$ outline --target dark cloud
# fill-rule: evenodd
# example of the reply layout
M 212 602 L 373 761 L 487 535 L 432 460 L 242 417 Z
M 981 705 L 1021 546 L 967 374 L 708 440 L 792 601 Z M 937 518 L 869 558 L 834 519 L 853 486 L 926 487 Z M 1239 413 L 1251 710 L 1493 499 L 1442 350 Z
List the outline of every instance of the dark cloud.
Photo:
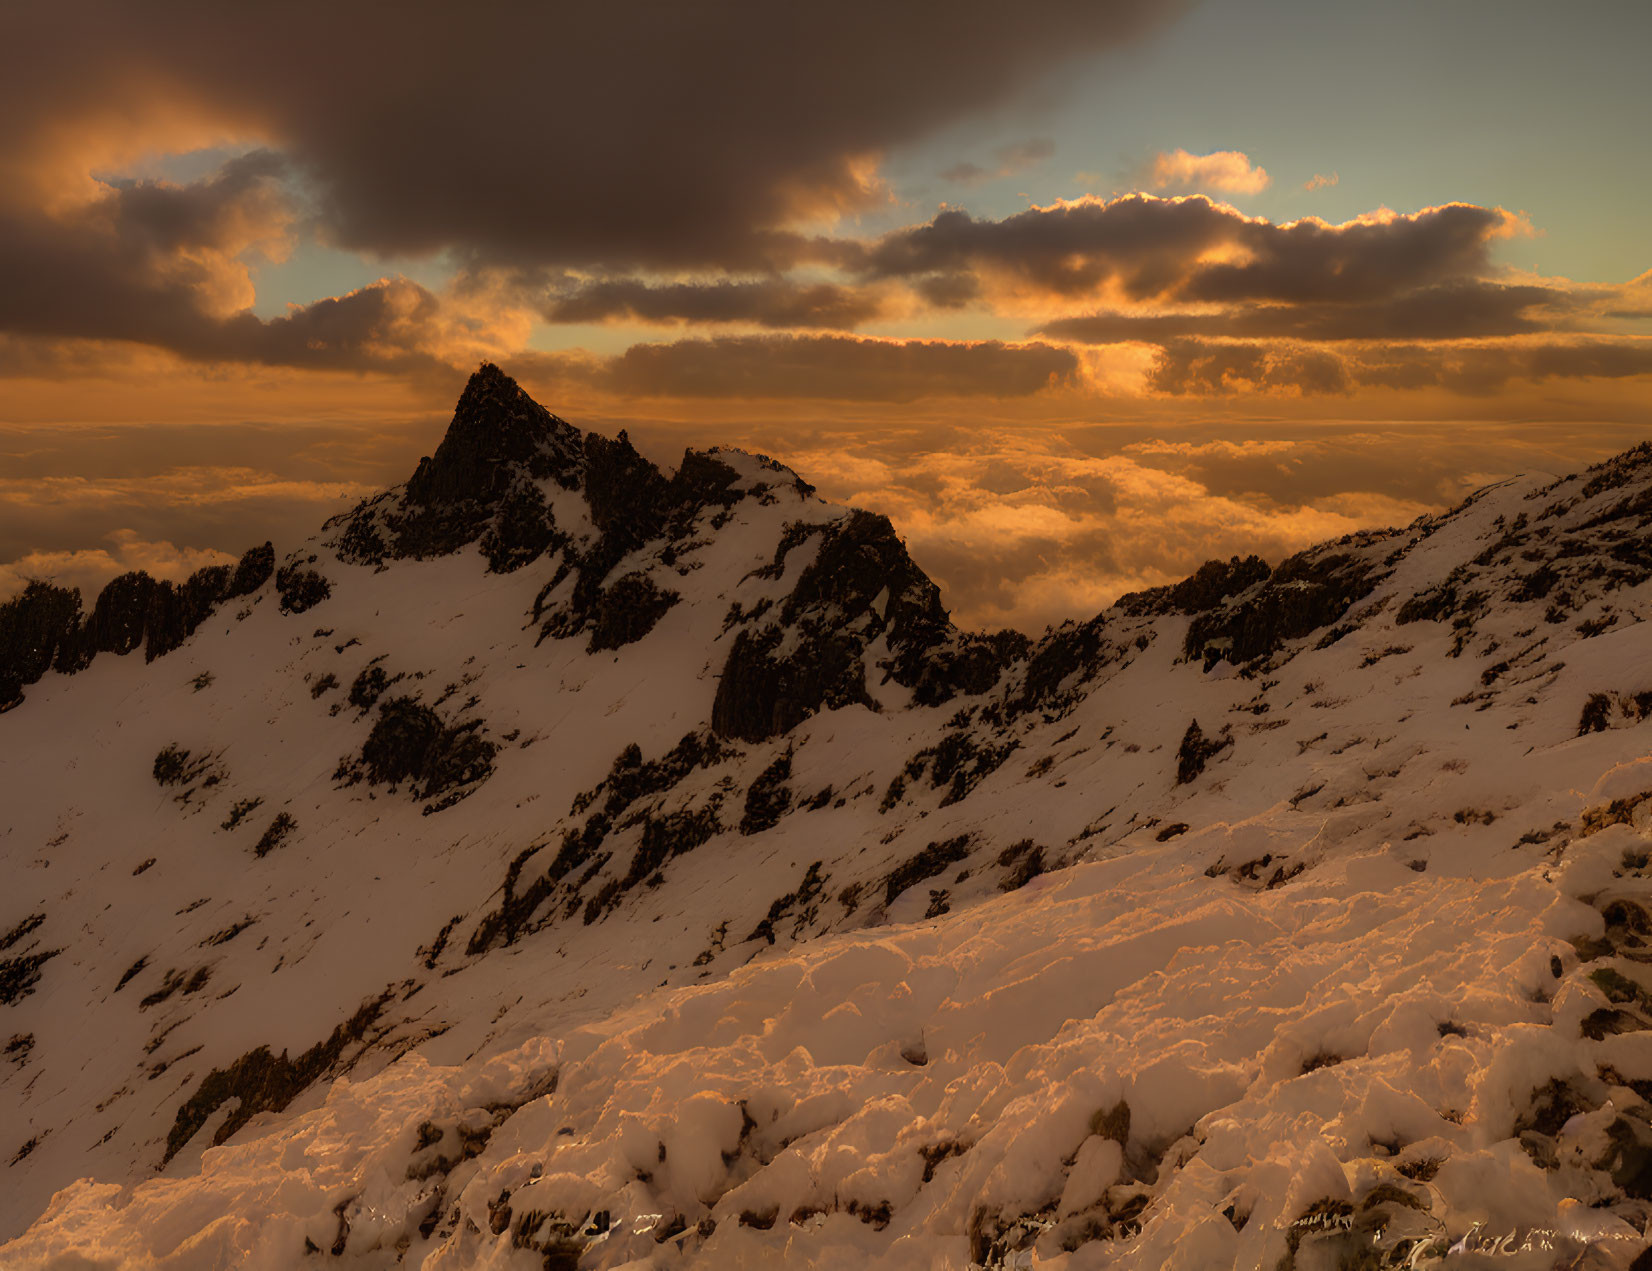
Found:
M 1043 325 L 1039 334 L 1086 343 L 1103 344 L 1138 341 L 1162 344 L 1185 337 L 1284 338 L 1312 341 L 1388 340 L 1434 340 L 1515 336 L 1552 330 L 1559 315 L 1573 306 L 1567 294 L 1557 289 L 1530 285 L 1507 285 L 1477 280 L 1457 280 L 1363 303 L 1341 304 L 1318 302 L 1237 306 L 1215 313 L 1145 313 L 1111 312 L 1063 319 Z
M 1059 295 L 1083 295 L 1114 279 L 1140 279 L 1146 295 L 1164 291 L 1184 276 L 1197 254 L 1223 241 L 1233 230 L 1228 214 L 1206 199 L 1166 200 L 1148 196 L 1134 196 L 1107 202 L 1092 200 L 1031 209 L 1000 220 L 978 220 L 962 209 L 942 211 L 929 223 L 890 233 L 869 250 L 862 271 L 873 278 L 945 279 L 985 272 L 1003 275 Z
M 1078 360 L 1070 350 L 1041 343 L 868 340 L 841 335 L 725 337 L 639 345 L 583 374 L 612 392 L 648 396 L 756 398 L 814 398 L 826 400 L 904 402 L 926 397 L 976 395 L 992 397 L 1023 397 L 1069 380 L 1078 373 Z
M 230 226 L 246 227 L 254 220 L 273 233 L 281 215 L 281 201 L 269 188 L 274 172 L 261 163 L 242 160 L 212 178 L 183 187 L 143 183 L 107 188 L 101 196 L 56 217 L 33 209 L 0 206 L 0 328 L 25 334 L 124 339 L 157 329 L 179 339 L 184 331 L 201 326 L 213 292 L 224 280 L 215 276 L 213 267 L 259 232 L 242 227 L 232 239 Z
M 410 371 L 429 367 L 433 361 L 422 349 L 438 304 L 428 291 L 406 280 L 388 280 L 299 308 L 273 320 L 262 320 L 246 309 L 252 297 L 242 254 L 281 244 L 294 211 L 279 184 L 283 161 L 270 153 L 254 153 L 229 162 L 212 176 L 185 185 L 136 181 L 107 187 L 97 198 L 55 215 L 25 207 L 0 205 L 0 331 L 28 339 L 129 341 L 164 348 L 187 359 L 317 368 Z
M 509 0 L 464 7 L 424 0 L 384 7 L 292 0 L 276 9 L 173 0 L 135 6 L 120 0 L 66 0 L 58 5 L 6 5 L 0 26 L 0 153 L 38 152 L 52 130 L 119 111 L 137 114 L 157 102 L 263 135 L 308 174 L 331 236 L 344 247 L 404 255 L 451 249 L 483 259 L 632 267 L 751 266 L 771 248 L 763 233 L 822 210 L 863 204 L 871 195 L 865 158 L 1003 100 L 1064 64 L 1132 38 L 1182 8 L 1181 0 L 1035 0 L 1010 8 L 991 0 L 959 0 L 940 22 L 929 9 L 850 0 L 781 6 L 759 0 L 575 5 Z
M 1489 269 L 1489 242 L 1507 230 L 1508 216 L 1499 210 L 1460 204 L 1336 225 L 1310 220 L 1279 224 L 1252 218 L 1201 196 L 1171 199 L 1138 194 L 1109 201 L 1090 199 L 1029 209 L 1001 220 L 977 220 L 965 211 L 945 210 L 927 224 L 891 233 L 869 249 L 861 268 L 868 277 L 940 280 L 984 272 L 1063 297 L 1082 296 L 1114 283 L 1132 300 L 1203 302 L 1355 303 L 1386 299 L 1447 280 L 1477 278 Z M 1211 255 L 1223 247 L 1234 260 Z
M 1150 389 L 1171 394 L 1218 394 L 1246 391 L 1289 389 L 1306 394 L 1349 393 L 1353 385 L 1343 361 L 1332 352 L 1294 347 L 1267 347 L 1255 344 L 1174 340 L 1164 346 L 1148 379 Z
M 1470 395 L 1495 393 L 1514 382 L 1562 379 L 1619 379 L 1652 374 L 1652 340 L 1509 342 L 1483 345 L 1379 344 L 1336 351 L 1289 343 L 1257 343 L 1175 339 L 1165 343 L 1148 378 L 1151 389 L 1174 395 L 1215 395 L 1254 391 L 1285 390 L 1308 394 L 1349 393 L 1358 388 L 1418 389 L 1439 388 Z
M 1500 210 L 1465 204 L 1451 204 L 1410 215 L 1367 219 L 1334 226 L 1314 219 L 1280 225 L 1247 220 L 1235 240 L 1247 256 L 1239 262 L 1218 262 L 1199 266 L 1177 290 L 1176 299 L 1192 301 L 1233 301 L 1346 302 L 1392 297 L 1441 280 L 1483 274 L 1488 270 L 1490 241 L 1507 232 L 1508 216 Z
M 641 279 L 628 278 L 588 282 L 545 300 L 540 313 L 551 323 L 587 323 L 624 320 L 648 323 L 747 323 L 780 328 L 821 328 L 852 329 L 881 315 L 884 306 L 879 296 L 870 290 L 831 283 L 804 284 L 781 278 L 741 281 L 652 284 Z
M 275 152 L 258 150 L 230 159 L 211 177 L 186 185 L 127 180 L 109 182 L 111 193 L 103 207 L 97 208 L 125 240 L 161 253 L 206 247 L 221 250 L 239 250 L 249 233 L 273 229 L 289 212 L 288 199 L 278 180 L 287 174 L 287 162 Z
M 212 326 L 198 343 L 171 346 L 174 350 L 196 360 L 240 361 L 315 369 L 375 370 L 401 373 L 440 370 L 446 363 L 424 348 L 440 304 L 429 291 L 404 279 L 385 280 L 340 296 L 325 298 L 268 321 L 246 312 Z

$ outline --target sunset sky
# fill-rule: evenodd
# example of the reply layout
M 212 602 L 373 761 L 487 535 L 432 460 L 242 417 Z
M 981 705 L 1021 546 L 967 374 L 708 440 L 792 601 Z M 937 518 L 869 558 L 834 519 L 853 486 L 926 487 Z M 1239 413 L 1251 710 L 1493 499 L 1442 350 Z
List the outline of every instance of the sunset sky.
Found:
M 964 625 L 1028 627 L 1093 612 L 1123 591 L 1180 577 L 1207 557 L 1254 550 L 1271 559 L 1363 526 L 1403 523 L 1517 470 L 1570 471 L 1652 436 L 1652 5 L 1642 0 L 1389 0 L 1382 4 L 1249 0 L 892 4 L 206 4 L 28 0 L 0 7 L 0 597 L 38 576 L 90 589 L 129 567 L 175 578 L 270 536 L 284 552 L 358 496 L 404 477 L 436 445 L 464 378 L 486 357 L 573 424 L 631 438 L 668 466 L 686 446 L 739 445 L 788 461 L 832 498 L 889 513 Z

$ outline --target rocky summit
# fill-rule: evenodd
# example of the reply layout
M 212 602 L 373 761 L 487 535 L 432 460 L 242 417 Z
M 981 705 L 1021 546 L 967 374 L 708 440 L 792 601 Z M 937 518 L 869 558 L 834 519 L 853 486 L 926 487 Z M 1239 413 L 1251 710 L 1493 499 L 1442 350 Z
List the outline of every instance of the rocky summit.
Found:
M 0 607 L 0 1257 L 5 1267 L 816 1267 L 1287 1268 L 1430 1265 L 1498 1239 L 1507 1265 L 1629 1265 L 1652 1220 L 1652 609 L 1652 447 L 1582 473 L 1507 480 L 1408 527 L 1352 535 L 1277 563 L 1235 558 L 1038 635 L 961 632 L 885 517 L 831 506 L 783 464 L 733 450 L 691 451 L 667 474 L 619 438 L 583 435 L 487 365 L 467 384 L 445 438 L 404 484 L 371 497 L 298 546 L 263 546 L 178 584 L 127 574 L 94 600 L 39 582 Z

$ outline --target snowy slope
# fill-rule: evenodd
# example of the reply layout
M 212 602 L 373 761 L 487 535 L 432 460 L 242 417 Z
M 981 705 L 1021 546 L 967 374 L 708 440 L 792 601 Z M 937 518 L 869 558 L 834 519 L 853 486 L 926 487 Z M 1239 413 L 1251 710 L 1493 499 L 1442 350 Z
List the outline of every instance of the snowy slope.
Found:
M 1333 1266 L 1354 1247 L 1421 1265 L 1474 1228 L 1534 1245 L 1497 1265 L 1551 1266 L 1560 1249 L 1627 1266 L 1652 1215 L 1652 864 L 1652 768 L 1640 719 L 1652 711 L 1652 452 L 1641 449 L 1574 478 L 1509 481 L 1410 528 L 1329 543 L 1277 568 L 1232 561 L 1031 641 L 959 634 L 882 519 L 831 507 L 779 464 L 734 452 L 692 453 L 667 477 L 620 442 L 581 437 L 487 367 L 467 387 L 445 443 L 411 480 L 325 528 L 248 595 L 214 581 L 204 620 L 162 657 L 76 627 L 0 721 L 0 1163 L 0 1265 L 290 1266 L 334 1258 L 371 1266 Z

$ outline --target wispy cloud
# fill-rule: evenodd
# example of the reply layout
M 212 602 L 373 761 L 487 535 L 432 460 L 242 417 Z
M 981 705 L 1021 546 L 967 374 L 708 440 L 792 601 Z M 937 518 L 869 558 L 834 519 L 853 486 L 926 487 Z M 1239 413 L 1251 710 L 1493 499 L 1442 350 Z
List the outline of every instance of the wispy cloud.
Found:
M 943 180 L 963 185 L 977 185 L 1023 173 L 1052 157 L 1055 151 L 1052 139 L 1040 137 L 1001 147 L 993 152 L 994 166 L 987 167 L 971 162 L 961 162 L 940 173 Z
M 1338 185 L 1340 178 L 1338 172 L 1334 171 L 1328 175 L 1316 173 L 1301 187 L 1306 191 L 1311 192 L 1324 188 L 1334 187 Z

